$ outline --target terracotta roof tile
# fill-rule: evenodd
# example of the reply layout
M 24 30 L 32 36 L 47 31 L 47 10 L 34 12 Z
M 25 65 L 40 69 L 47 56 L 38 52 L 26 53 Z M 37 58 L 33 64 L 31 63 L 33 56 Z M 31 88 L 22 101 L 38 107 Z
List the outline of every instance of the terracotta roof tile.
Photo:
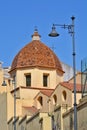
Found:
M 33 40 L 20 50 L 16 56 L 15 57 L 12 63 L 11 67 L 11 71 L 15 69 L 21 68 L 34 67 L 39 67 L 46 68 L 55 69 L 59 70 L 63 72 L 61 63 L 60 62 L 58 58 L 52 50 L 39 40 Z M 38 32 L 34 33 L 35 36 L 39 35 L 36 33 Z
M 44 94 L 45 95 L 49 96 L 50 97 L 54 90 L 41 90 L 40 92 Z
M 74 89 L 74 84 L 72 83 L 66 82 L 62 82 L 59 84 L 73 91 Z M 76 90 L 77 92 L 81 92 L 81 84 L 76 84 Z

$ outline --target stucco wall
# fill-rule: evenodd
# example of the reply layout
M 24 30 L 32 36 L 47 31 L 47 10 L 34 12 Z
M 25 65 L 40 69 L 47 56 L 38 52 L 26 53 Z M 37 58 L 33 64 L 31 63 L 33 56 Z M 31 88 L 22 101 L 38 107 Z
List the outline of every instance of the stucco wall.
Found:
M 87 113 L 86 115 L 87 111 L 87 97 L 85 97 L 82 99 L 81 100 L 77 107 L 77 129 L 80 130 L 86 130 L 87 128 Z M 64 126 L 63 124 L 63 130 L 74 130 L 74 109 L 73 108 L 71 109 L 64 114 L 63 117 L 63 122 Z
M 26 124 L 27 122 L 27 130 L 30 129 L 28 130 L 33 130 L 37 129 L 35 130 L 40 130 L 39 119 L 39 114 L 36 114 L 36 115 L 28 120 L 27 120 Z
M 53 93 L 51 97 L 51 101 L 53 101 L 53 95 L 55 94 L 57 97 L 57 103 L 55 104 L 61 105 L 66 104 L 64 105 L 72 106 L 72 94 L 71 90 L 68 89 L 60 85 L 59 84 Z M 66 93 L 66 99 L 64 99 L 63 94 L 64 90 Z
M 6 93 L 2 93 L 1 95 L 0 93 L 0 130 L 7 130 L 7 94 Z
M 81 100 L 80 104 L 79 104 L 77 109 L 78 113 L 78 129 L 81 130 L 87 130 L 87 96 L 86 96 Z
M 49 112 L 49 102 L 48 104 L 49 97 L 41 93 L 40 93 L 35 97 L 34 102 L 34 106 L 38 108 L 38 110 L 39 108 L 41 112 Z M 42 106 L 38 100 L 39 97 L 42 97 Z
M 43 70 L 36 68 L 32 69 L 28 69 L 22 70 L 17 70 L 16 77 L 16 85 L 19 86 L 26 86 L 26 81 L 25 74 L 31 73 L 31 79 L 32 77 L 31 82 L 31 86 L 33 87 L 37 87 L 35 88 L 39 87 L 43 87 L 43 74 L 48 74 L 48 84 L 47 88 L 54 88 L 59 82 L 63 80 L 63 77 L 57 74 L 56 70 L 47 70 L 41 69 Z

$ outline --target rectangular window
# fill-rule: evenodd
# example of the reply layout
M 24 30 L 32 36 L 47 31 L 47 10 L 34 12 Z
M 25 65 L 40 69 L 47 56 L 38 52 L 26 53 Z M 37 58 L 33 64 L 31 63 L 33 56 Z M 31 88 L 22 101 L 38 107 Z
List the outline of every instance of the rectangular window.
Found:
M 31 74 L 27 75 L 26 76 L 26 86 L 31 86 Z
M 48 86 L 48 75 L 43 75 L 43 86 L 46 87 Z

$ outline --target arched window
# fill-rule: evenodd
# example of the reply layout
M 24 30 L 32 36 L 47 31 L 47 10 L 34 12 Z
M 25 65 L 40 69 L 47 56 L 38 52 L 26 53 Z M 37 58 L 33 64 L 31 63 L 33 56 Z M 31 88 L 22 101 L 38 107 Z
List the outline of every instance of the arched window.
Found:
M 63 101 L 65 101 L 67 97 L 67 94 L 65 90 L 62 92 L 62 97 Z
M 38 96 L 38 101 L 41 106 L 43 105 L 43 99 L 41 95 L 39 98 Z
M 53 98 L 53 104 L 55 105 L 57 102 L 57 97 L 54 93 Z

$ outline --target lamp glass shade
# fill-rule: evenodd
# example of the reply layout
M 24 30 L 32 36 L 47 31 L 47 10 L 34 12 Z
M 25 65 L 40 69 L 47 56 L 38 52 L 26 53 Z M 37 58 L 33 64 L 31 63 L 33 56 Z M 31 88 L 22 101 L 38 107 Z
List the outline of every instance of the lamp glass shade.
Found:
M 52 30 L 50 34 L 47 34 L 51 37 L 56 37 L 60 35 L 56 32 L 56 29 L 54 25 L 52 26 Z

